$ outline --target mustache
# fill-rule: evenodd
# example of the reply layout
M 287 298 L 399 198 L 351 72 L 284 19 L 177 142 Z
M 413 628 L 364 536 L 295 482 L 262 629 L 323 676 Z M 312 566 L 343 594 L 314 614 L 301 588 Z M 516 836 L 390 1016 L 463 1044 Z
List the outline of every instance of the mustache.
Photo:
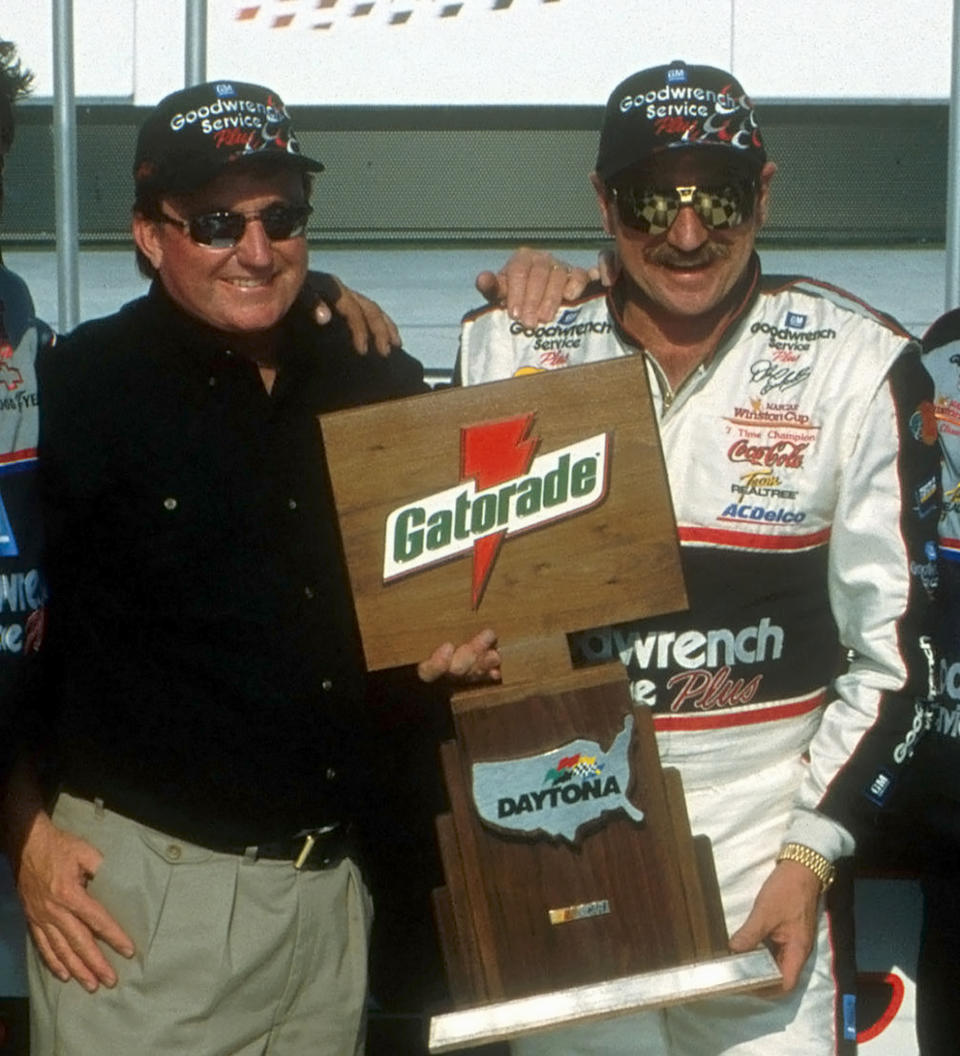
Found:
M 687 268 L 694 268 L 711 264 L 714 260 L 727 259 L 730 255 L 730 248 L 722 243 L 710 241 L 705 243 L 692 252 L 685 252 L 667 243 L 663 243 L 649 248 L 646 254 L 647 260 L 651 263 L 668 267 Z

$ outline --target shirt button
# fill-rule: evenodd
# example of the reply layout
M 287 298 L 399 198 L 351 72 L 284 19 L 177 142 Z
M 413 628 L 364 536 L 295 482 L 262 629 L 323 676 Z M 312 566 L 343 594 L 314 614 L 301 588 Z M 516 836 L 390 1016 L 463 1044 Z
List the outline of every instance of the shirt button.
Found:
M 297 503 L 295 499 L 291 498 L 288 501 L 288 508 L 291 510 L 295 510 L 297 507 Z
M 164 508 L 169 511 L 172 511 L 176 509 L 178 505 L 177 499 L 173 497 L 168 497 L 164 499 L 163 504 Z
M 167 847 L 167 857 L 175 862 L 181 858 L 182 851 L 179 845 L 172 844 Z
M 333 689 L 333 684 L 332 680 L 328 679 L 324 679 L 321 684 L 322 689 L 327 692 Z
M 326 777 L 328 781 L 332 781 L 336 778 L 337 774 L 335 769 L 331 767 L 326 769 Z
M 216 378 L 212 376 L 208 378 L 208 385 L 213 388 L 216 384 Z
M 304 596 L 308 599 L 314 599 L 315 594 L 312 588 L 307 585 L 304 589 Z

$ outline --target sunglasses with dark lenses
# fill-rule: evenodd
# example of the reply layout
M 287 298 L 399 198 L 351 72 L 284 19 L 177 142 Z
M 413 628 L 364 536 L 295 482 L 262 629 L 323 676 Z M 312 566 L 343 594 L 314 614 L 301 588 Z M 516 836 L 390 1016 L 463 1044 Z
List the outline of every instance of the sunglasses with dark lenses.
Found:
M 705 227 L 712 230 L 732 229 L 751 217 L 755 203 L 756 185 L 748 180 L 709 187 L 687 186 L 664 188 L 646 186 L 610 187 L 620 221 L 627 227 L 651 234 L 661 234 L 669 230 L 683 206 L 691 206 Z
M 158 219 L 186 231 L 195 243 L 217 249 L 235 247 L 243 237 L 248 222 L 259 219 L 269 240 L 277 241 L 298 237 L 304 234 L 312 208 L 309 204 L 286 204 L 276 203 L 258 212 L 246 213 L 230 211 L 220 211 L 198 214 L 182 220 L 161 212 Z

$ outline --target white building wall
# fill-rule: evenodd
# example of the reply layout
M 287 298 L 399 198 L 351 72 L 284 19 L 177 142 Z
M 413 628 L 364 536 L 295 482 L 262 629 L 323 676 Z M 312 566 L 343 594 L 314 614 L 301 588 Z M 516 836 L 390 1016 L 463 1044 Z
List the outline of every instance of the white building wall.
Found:
M 788 6 L 777 0 L 533 0 L 297 0 L 208 0 L 208 76 L 268 82 L 290 103 L 326 105 L 594 105 L 603 103 L 612 85 L 634 70 L 678 58 L 732 69 L 756 99 L 896 100 L 948 98 L 952 5 L 950 0 L 908 0 L 867 6 L 842 0 L 811 0 Z M 77 96 L 150 104 L 183 83 L 184 0 L 74 0 Z M 37 74 L 37 98 L 52 95 L 51 0 L 0 0 L 0 35 L 18 42 L 25 61 Z

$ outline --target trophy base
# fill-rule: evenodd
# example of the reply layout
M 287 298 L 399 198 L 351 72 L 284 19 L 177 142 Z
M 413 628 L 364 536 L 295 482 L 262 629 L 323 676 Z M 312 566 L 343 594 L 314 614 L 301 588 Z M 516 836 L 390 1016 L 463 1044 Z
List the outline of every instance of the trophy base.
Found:
M 769 950 L 761 949 L 744 954 L 728 955 L 688 965 L 627 976 L 595 984 L 581 986 L 470 1008 L 432 1017 L 429 1034 L 429 1052 L 443 1053 L 560 1028 L 567 1025 L 644 1011 L 703 998 L 752 990 L 779 983 L 782 976 Z

